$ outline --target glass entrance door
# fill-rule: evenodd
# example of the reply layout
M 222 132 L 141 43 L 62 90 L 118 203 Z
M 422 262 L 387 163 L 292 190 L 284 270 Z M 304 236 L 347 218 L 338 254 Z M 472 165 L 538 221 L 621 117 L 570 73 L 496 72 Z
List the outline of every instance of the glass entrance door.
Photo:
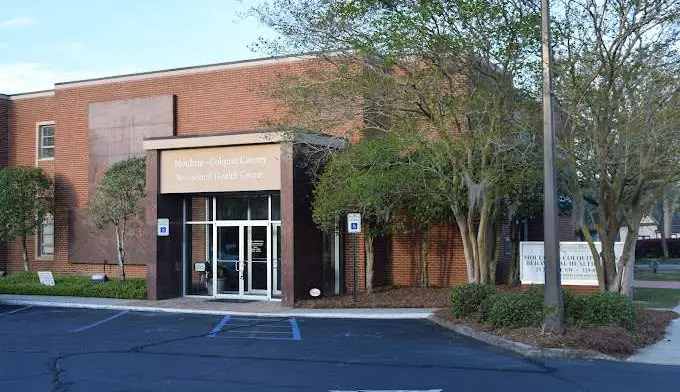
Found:
M 246 290 L 245 294 L 268 295 L 270 284 L 270 278 L 268 273 L 270 260 L 269 255 L 270 245 L 269 226 L 246 226 L 248 232 L 247 243 L 248 254 L 246 259 L 248 276 Z
M 251 297 L 266 298 L 271 298 L 272 277 L 270 273 L 271 257 L 271 226 L 265 225 L 235 222 L 235 223 L 217 223 L 213 241 L 217 245 L 213 250 L 213 260 L 217 260 L 212 267 L 212 276 L 217 278 L 212 280 L 213 289 L 216 297 L 239 298 Z
M 242 269 L 243 251 L 242 242 L 243 244 L 242 225 L 218 225 L 214 231 L 216 238 L 213 239 L 213 243 L 218 245 L 213 249 L 214 254 L 212 259 L 216 261 L 212 267 L 212 276 L 217 278 L 212 280 L 213 292 L 217 295 L 240 295 L 243 291 L 243 280 L 241 274 Z

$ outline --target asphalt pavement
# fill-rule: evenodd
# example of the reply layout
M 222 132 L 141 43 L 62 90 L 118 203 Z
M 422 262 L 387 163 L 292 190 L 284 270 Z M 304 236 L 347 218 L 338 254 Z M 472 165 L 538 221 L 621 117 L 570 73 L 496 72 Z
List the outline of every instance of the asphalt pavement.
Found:
M 360 320 L 233 316 L 38 307 L 34 306 L 0 305 L 0 391 L 74 391 L 297 391 L 497 391 L 501 390 L 544 391 L 602 391 L 675 390 L 680 383 L 680 367 L 599 361 L 556 360 L 536 361 L 528 360 L 458 335 L 427 320 Z

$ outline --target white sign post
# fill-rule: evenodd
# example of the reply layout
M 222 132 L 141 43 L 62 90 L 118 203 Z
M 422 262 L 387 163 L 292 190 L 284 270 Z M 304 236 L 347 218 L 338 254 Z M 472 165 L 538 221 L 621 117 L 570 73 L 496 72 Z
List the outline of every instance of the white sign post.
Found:
M 565 285 L 592 286 L 597 286 L 598 282 L 597 275 L 591 251 L 587 242 L 560 242 L 560 265 L 561 283 Z M 543 242 L 520 242 L 520 279 L 522 284 L 544 284 L 545 279 L 544 272 L 544 247 Z M 614 248 L 617 265 L 619 260 L 623 253 L 623 242 L 617 242 Z M 595 242 L 596 250 L 601 251 L 601 243 Z
M 354 234 L 353 243 L 353 295 L 354 301 L 357 301 L 358 295 L 357 258 L 357 240 L 358 235 L 361 231 L 361 214 L 357 213 L 347 213 L 347 232 L 350 234 Z
M 157 219 L 157 236 L 169 236 L 169 219 L 165 218 L 161 218 Z

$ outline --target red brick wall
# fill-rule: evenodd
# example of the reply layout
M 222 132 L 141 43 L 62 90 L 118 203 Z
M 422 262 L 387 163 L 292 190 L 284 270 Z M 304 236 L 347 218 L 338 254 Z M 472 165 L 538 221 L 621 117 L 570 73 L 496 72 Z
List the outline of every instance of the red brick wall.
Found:
M 50 176 L 54 177 L 54 161 L 37 160 L 36 142 L 37 130 L 37 122 L 54 121 L 54 96 L 19 99 L 10 100 L 8 147 L 8 165 L 14 166 L 42 167 Z M 18 241 L 8 245 L 7 254 L 7 272 L 23 271 L 22 248 Z M 36 260 L 36 245 L 33 237 L 29 237 L 27 245 L 28 257 L 32 270 L 51 270 L 54 265 L 53 261 L 42 261 Z M 55 147 L 59 148 L 56 144 L 60 143 L 55 140 Z
M 58 273 L 82 273 L 105 272 L 116 275 L 116 265 L 88 264 L 69 259 L 69 223 L 75 214 L 86 207 L 89 195 L 88 156 L 88 105 L 95 102 L 148 97 L 171 94 L 176 96 L 176 131 L 178 135 L 196 135 L 234 132 L 268 128 L 267 122 L 281 117 L 286 109 L 269 95 L 270 88 L 277 84 L 280 74 L 300 73 L 319 64 L 309 61 L 259 64 L 244 64 L 239 68 L 205 71 L 197 70 L 180 75 L 148 76 L 134 80 L 104 81 L 89 85 L 66 84 L 57 86 L 54 96 L 12 100 L 10 113 L 11 137 L 9 160 L 12 165 L 35 165 L 36 121 L 55 121 L 56 148 L 54 161 L 39 164 L 55 176 L 56 186 L 55 223 L 55 256 L 53 261 L 33 262 L 34 269 L 48 269 Z M 430 284 L 440 286 L 465 281 L 465 267 L 460 239 L 456 228 L 435 228 L 430 235 Z M 382 283 L 401 285 L 418 285 L 417 269 L 420 262 L 419 239 L 415 236 L 397 236 L 388 244 L 389 256 L 380 269 L 388 276 L 377 278 Z M 352 291 L 352 249 L 350 241 L 345 241 L 345 289 Z M 8 271 L 21 270 L 21 258 L 17 244 L 11 244 Z M 360 288 L 365 288 L 363 240 L 359 239 L 358 264 Z M 128 276 L 146 276 L 146 266 L 136 265 L 127 267 Z M 34 244 L 31 240 L 29 252 L 33 258 Z
M 8 142 L 8 121 L 10 101 L 5 96 L 0 96 L 0 169 L 7 166 Z M 6 271 L 7 254 L 7 250 L 4 244 L 0 243 L 0 271 Z
M 33 262 L 34 269 L 48 269 L 58 273 L 82 273 L 101 272 L 105 267 L 101 264 L 72 263 L 78 260 L 69 260 L 69 222 L 75 211 L 82 211 L 88 203 L 88 154 L 82 153 L 88 149 L 88 104 L 95 102 L 173 94 L 177 96 L 177 134 L 182 135 L 212 134 L 266 128 L 265 120 L 276 119 L 284 113 L 283 108 L 268 95 L 267 89 L 277 83 L 280 74 L 300 72 L 314 65 L 310 62 L 277 63 L 205 72 L 199 70 L 188 74 L 168 76 L 150 76 L 144 79 L 103 83 L 86 86 L 57 85 L 54 96 L 11 100 L 10 120 L 11 128 L 9 161 L 11 165 L 36 165 L 36 122 L 55 121 L 55 161 L 38 163 L 49 173 L 55 175 L 55 255 L 53 261 Z M 20 247 L 16 244 L 10 244 L 9 251 L 8 271 L 15 272 L 22 269 Z M 146 267 L 142 265 L 127 267 L 128 276 L 146 276 Z M 32 238 L 29 244 L 29 257 L 34 260 L 35 246 Z
M 467 282 L 467 273 L 461 239 L 457 226 L 438 226 L 432 228 L 428 235 L 428 278 L 430 286 L 449 286 L 455 284 Z M 421 245 L 423 232 L 393 236 L 391 247 L 391 263 L 389 271 L 392 284 L 399 286 L 415 286 L 422 285 L 423 254 Z

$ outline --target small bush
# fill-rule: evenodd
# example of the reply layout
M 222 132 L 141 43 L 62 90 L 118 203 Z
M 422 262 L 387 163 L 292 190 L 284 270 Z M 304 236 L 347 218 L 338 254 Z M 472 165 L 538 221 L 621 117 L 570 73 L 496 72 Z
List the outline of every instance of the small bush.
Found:
M 541 325 L 543 318 L 543 298 L 532 291 L 531 293 L 520 293 L 496 294 L 488 298 L 482 306 L 481 319 L 495 327 L 505 327 L 514 328 Z
M 111 298 L 132 299 L 146 299 L 146 280 L 138 278 L 129 278 L 124 281 L 114 280 L 98 283 L 93 283 L 88 276 L 54 275 L 55 286 L 44 286 L 40 284 L 37 274 L 33 273 L 21 273 L 4 276 L 0 281 L 0 293 L 6 294 L 29 295 L 70 296 Z
M 567 288 L 562 287 L 562 297 L 564 308 L 564 314 L 565 322 L 569 325 L 574 325 L 580 320 L 583 307 L 583 303 L 582 299 Z M 544 301 L 544 290 L 543 286 L 531 286 L 527 291 L 527 295 L 533 296 L 535 301 Z
M 586 325 L 619 325 L 631 330 L 635 328 L 636 313 L 634 303 L 632 298 L 616 293 L 608 292 L 592 294 L 581 297 L 582 305 L 581 313 L 578 320 Z
M 457 286 L 454 286 L 451 291 L 451 312 L 454 317 L 465 317 L 479 312 L 481 304 L 491 295 L 495 292 L 495 288 L 492 286 L 483 285 L 478 283 L 469 283 Z

